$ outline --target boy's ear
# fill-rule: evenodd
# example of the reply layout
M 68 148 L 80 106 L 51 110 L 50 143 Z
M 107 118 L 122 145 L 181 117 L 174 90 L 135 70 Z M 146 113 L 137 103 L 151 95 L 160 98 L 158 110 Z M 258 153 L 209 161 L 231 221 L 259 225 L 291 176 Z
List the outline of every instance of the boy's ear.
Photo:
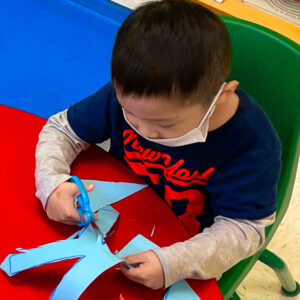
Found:
M 217 104 L 221 104 L 226 100 L 229 95 L 234 93 L 236 89 L 239 84 L 240 83 L 236 80 L 233 80 L 229 82 L 224 86 L 222 91 L 220 95 L 218 101 L 217 99 Z
M 234 93 L 236 89 L 239 84 L 240 83 L 236 80 L 233 80 L 227 83 L 226 84 L 224 87 L 222 92 L 221 95 L 229 92 L 232 93 Z

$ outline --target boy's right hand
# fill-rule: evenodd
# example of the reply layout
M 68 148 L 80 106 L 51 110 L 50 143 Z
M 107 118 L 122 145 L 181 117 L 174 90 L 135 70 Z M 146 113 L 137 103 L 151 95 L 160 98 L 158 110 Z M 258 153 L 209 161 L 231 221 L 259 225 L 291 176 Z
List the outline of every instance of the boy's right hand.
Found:
M 63 182 L 52 192 L 48 198 L 46 206 L 46 212 L 48 217 L 52 220 L 66 224 L 73 225 L 77 222 L 81 222 L 80 216 L 74 204 L 76 197 L 80 193 L 78 188 L 75 183 L 67 182 Z M 85 184 L 84 186 L 86 191 L 89 192 L 95 188 L 95 184 Z M 98 214 L 94 214 L 96 219 L 97 215 Z

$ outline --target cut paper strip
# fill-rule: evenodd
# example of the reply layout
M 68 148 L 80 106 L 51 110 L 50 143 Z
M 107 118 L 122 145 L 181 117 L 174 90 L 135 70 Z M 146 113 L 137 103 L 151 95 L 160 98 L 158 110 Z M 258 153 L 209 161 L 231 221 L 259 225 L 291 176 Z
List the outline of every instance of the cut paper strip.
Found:
M 16 251 L 21 252 L 25 252 L 29 251 L 29 249 L 17 248 L 16 247 Z
M 37 248 L 28 250 L 26 253 L 8 255 L 1 265 L 1 268 L 10 276 L 27 269 L 54 262 L 77 257 L 81 257 L 64 276 L 60 283 L 51 295 L 51 299 L 78 299 L 91 282 L 107 269 L 121 261 L 118 257 L 111 253 L 106 244 L 102 244 L 102 240 L 101 236 L 97 234 L 96 230 L 90 225 L 77 233 L 78 239 L 69 239 L 48 244 L 42 246 Z
M 103 208 L 98 211 L 98 218 L 94 220 L 94 222 L 103 234 L 104 236 L 102 237 L 106 237 L 106 235 L 110 230 L 114 224 L 117 220 L 119 216 L 119 212 L 110 206 L 108 206 Z
M 83 292 L 90 284 L 94 280 L 103 272 L 112 266 L 122 261 L 120 257 L 125 256 L 152 249 L 158 246 L 139 234 L 133 239 L 116 255 L 110 251 L 106 244 L 102 244 L 102 240 L 101 236 L 97 234 L 97 230 L 90 225 L 70 236 L 68 239 L 48 244 L 32 249 L 26 249 L 27 252 L 23 253 L 8 255 L 0 266 L 10 277 L 24 270 L 50 263 L 72 258 L 80 257 L 81 259 L 75 263 L 65 275 L 59 284 L 53 292 L 50 298 L 56 300 L 62 299 L 71 300 L 78 299 Z
M 26 249 L 26 252 L 7 256 L 1 265 L 1 268 L 10 276 L 27 269 L 54 262 L 76 257 L 88 257 L 93 250 L 103 246 L 100 238 L 95 229 L 91 225 L 78 232 L 68 239 L 55 242 L 31 249 Z M 79 239 L 72 239 L 76 237 L 77 235 Z M 9 268 L 5 267 L 9 265 Z
M 94 180 L 81 180 L 85 184 L 95 184 L 95 189 L 89 193 L 90 202 L 91 210 L 95 212 L 104 207 L 119 201 L 128 196 L 135 193 L 140 190 L 146 187 L 148 185 L 140 184 L 129 183 L 117 182 L 110 182 Z
M 173 284 L 168 290 L 163 300 L 180 300 L 184 299 L 189 300 L 197 300 L 201 299 L 199 297 L 188 284 L 185 280 L 180 280 Z
M 90 225 L 73 234 L 69 239 L 48 244 L 32 249 L 26 249 L 27 252 L 23 253 L 8 255 L 2 263 L 0 267 L 10 276 L 27 269 L 58 261 L 78 257 L 82 257 L 71 268 L 65 275 L 50 297 L 53 300 L 61 300 L 59 299 L 71 300 L 78 299 L 87 287 L 103 272 L 115 264 L 122 262 L 121 257 L 123 257 L 159 247 L 141 235 L 138 235 L 134 238 L 119 252 L 115 255 L 110 251 L 106 244 L 103 244 L 101 236 L 97 234 L 97 230 Z M 192 300 L 199 300 L 199 298 L 185 281 L 179 281 L 172 286 L 168 291 L 164 299 L 171 300 L 177 300 L 181 299 Z M 78 235 L 78 239 L 73 239 L 77 237 Z
M 114 265 L 121 262 L 126 263 L 120 258 L 159 247 L 141 235 L 138 235 L 127 244 L 122 250 L 115 254 L 110 251 L 99 232 L 100 230 L 105 236 L 119 217 L 119 213 L 115 209 L 108 205 L 102 207 L 106 203 L 114 203 L 145 187 L 147 185 L 129 184 L 122 184 L 121 192 L 117 193 L 112 193 L 113 196 L 107 197 L 103 191 L 117 188 L 114 183 L 110 183 L 97 181 L 87 181 L 90 183 L 95 183 L 98 192 L 90 195 L 90 202 L 94 204 L 94 211 L 98 211 L 99 216 L 95 223 L 99 229 L 94 228 L 90 225 L 76 232 L 67 239 L 48 244 L 32 249 L 16 248 L 21 253 L 8 255 L 0 266 L 10 277 L 22 271 L 46 264 L 77 257 L 80 258 L 70 269 L 64 276 L 61 281 L 51 295 L 50 298 L 56 300 L 64 299 L 69 300 L 78 299 L 88 286 L 103 272 Z M 177 300 L 181 299 L 192 300 L 198 300 L 200 299 L 185 281 L 181 280 L 170 287 L 163 300 Z M 127 267 L 134 267 L 130 265 Z
M 89 250 L 88 256 L 78 261 L 64 276 L 62 280 L 52 294 L 50 298 L 54 300 L 59 300 L 64 299 L 69 300 L 78 299 L 85 289 L 89 286 L 91 282 L 95 280 L 99 275 L 112 266 L 120 262 L 119 258 L 112 254 L 106 244 L 101 244 L 99 240 L 100 236 L 97 242 L 97 248 L 96 246 Z
M 157 225 L 154 225 L 152 230 L 150 236 L 153 237 L 156 226 Z

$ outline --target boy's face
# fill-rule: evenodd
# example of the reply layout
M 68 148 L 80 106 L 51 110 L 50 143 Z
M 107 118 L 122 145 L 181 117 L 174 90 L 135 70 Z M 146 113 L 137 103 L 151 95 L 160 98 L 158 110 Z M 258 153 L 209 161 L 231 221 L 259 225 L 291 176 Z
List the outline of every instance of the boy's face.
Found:
M 198 126 L 207 112 L 208 107 L 204 107 L 200 103 L 189 105 L 183 105 L 178 102 L 163 97 L 143 96 L 136 96 L 132 95 L 126 96 L 119 92 L 117 87 L 115 87 L 118 100 L 123 109 L 126 118 L 144 137 L 152 139 L 169 139 L 179 137 L 190 131 Z M 226 123 L 235 113 L 238 106 L 239 100 L 235 91 L 240 82 L 233 80 L 224 85 L 220 94 L 216 102 L 216 108 L 210 119 L 209 130 L 214 130 Z
M 132 95 L 124 96 L 117 91 L 117 97 L 120 104 L 124 110 L 124 113 L 127 119 L 133 126 L 138 131 L 146 138 L 155 139 L 166 139 L 175 138 L 183 135 L 199 125 L 207 110 L 203 108 L 200 104 L 185 105 L 181 105 L 175 101 L 171 101 L 162 97 L 142 96 L 137 97 Z

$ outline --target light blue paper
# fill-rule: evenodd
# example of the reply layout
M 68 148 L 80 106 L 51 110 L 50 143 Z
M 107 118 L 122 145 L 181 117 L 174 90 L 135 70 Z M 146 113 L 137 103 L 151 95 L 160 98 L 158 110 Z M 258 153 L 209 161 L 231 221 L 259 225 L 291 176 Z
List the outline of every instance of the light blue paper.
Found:
M 95 184 L 95 189 L 88 193 L 90 200 L 90 206 L 92 211 L 95 212 L 104 207 L 112 204 L 119 201 L 140 190 L 146 187 L 148 185 L 140 184 L 129 183 L 117 182 L 110 182 L 94 180 L 81 180 L 85 184 Z
M 69 270 L 64 276 L 61 281 L 51 295 L 50 298 L 54 300 L 71 300 L 78 299 L 87 287 L 104 271 L 116 264 L 122 262 L 121 258 L 130 255 L 153 249 L 159 247 L 152 242 L 141 235 L 138 235 L 133 239 L 120 251 L 116 254 L 111 253 L 98 231 L 90 225 L 76 232 L 67 239 L 48 244 L 32 249 L 16 248 L 21 253 L 8 255 L 0 266 L 10 277 L 24 270 L 50 263 L 73 258 L 80 258 Z M 109 205 L 122 199 L 140 190 L 147 186 L 138 184 L 102 182 L 94 180 L 84 180 L 84 183 L 94 183 L 96 186 L 94 191 L 89 194 L 91 207 L 94 212 L 97 211 L 99 216 L 95 222 L 100 231 L 106 235 L 118 218 L 120 214 Z M 163 300 L 198 300 L 200 299 L 185 281 L 181 280 L 170 287 Z
M 8 255 L 1 265 L 1 267 L 10 277 L 21 271 L 42 265 L 76 257 L 81 257 L 64 276 L 60 283 L 51 295 L 51 299 L 78 299 L 91 282 L 96 278 L 104 271 L 121 261 L 118 257 L 112 254 L 106 244 L 102 244 L 102 238 L 91 225 L 89 225 L 66 240 L 56 242 L 44 245 L 40 247 L 28 250 L 24 253 Z M 79 235 L 78 239 L 71 239 Z
M 94 222 L 103 234 L 104 236 L 102 237 L 106 237 L 106 235 L 110 230 L 114 224 L 117 220 L 119 216 L 119 212 L 110 206 L 108 206 L 103 208 L 98 211 L 98 218 L 94 220 Z
M 48 244 L 32 249 L 26 249 L 25 253 L 14 254 L 7 256 L 0 266 L 10 277 L 24 270 L 42 265 L 76 257 L 81 257 L 64 276 L 59 284 L 50 297 L 53 300 L 62 300 L 60 299 L 71 300 L 78 299 L 87 287 L 103 272 L 112 266 L 120 262 L 122 257 L 157 248 L 158 246 L 141 235 L 138 235 L 133 239 L 116 255 L 110 252 L 106 244 L 102 244 L 102 238 L 93 227 L 90 225 L 73 234 L 69 239 Z M 171 300 L 198 300 L 200 299 L 194 292 L 186 282 L 182 280 L 170 287 L 164 299 Z M 77 235 L 79 239 L 74 239 Z
M 97 243 L 89 250 L 88 255 L 77 262 L 64 276 L 62 280 L 52 294 L 50 298 L 53 300 L 71 300 L 78 299 L 84 291 L 99 275 L 112 266 L 120 262 L 121 260 L 113 254 L 110 251 L 106 244 L 101 244 L 101 237 L 99 236 Z
M 128 243 L 122 250 L 117 253 L 117 256 L 121 258 L 130 255 L 145 251 L 152 250 L 150 249 L 158 248 L 158 246 L 143 236 L 139 234 Z
M 139 234 L 133 239 L 116 255 L 110 252 L 106 244 L 102 244 L 102 238 L 93 227 L 90 225 L 77 232 L 67 239 L 48 244 L 32 249 L 27 249 L 25 253 L 14 254 L 7 256 L 1 265 L 1 267 L 10 277 L 24 270 L 50 263 L 72 258 L 81 257 L 64 276 L 60 283 L 51 295 L 51 299 L 57 300 L 62 299 L 71 300 L 78 299 L 91 282 L 97 278 L 101 273 L 117 263 L 121 262 L 120 256 L 133 254 L 156 247 L 157 246 Z M 77 235 L 79 239 L 74 239 Z
M 28 250 L 24 253 L 10 255 L 1 263 L 1 268 L 10 276 L 27 269 L 58 261 L 77 257 L 81 257 L 64 276 L 59 284 L 52 294 L 50 298 L 54 300 L 64 299 L 68 300 L 78 299 L 91 282 L 97 278 L 101 273 L 117 263 L 121 262 L 120 256 L 133 254 L 156 247 L 157 246 L 141 235 L 137 236 L 128 243 L 118 254 L 119 256 L 112 254 L 106 244 L 102 245 L 101 237 L 91 225 L 88 226 L 77 232 L 68 239 L 44 245 L 40 247 Z M 79 236 L 78 239 L 71 239 L 77 236 Z
M 26 252 L 11 255 L 7 256 L 1 265 L 1 268 L 10 276 L 27 269 L 45 264 L 54 262 L 70 258 L 79 257 L 83 257 L 87 256 L 90 251 L 97 243 L 98 238 L 98 234 L 92 226 L 88 226 L 67 239 L 44 245 L 36 248 L 30 249 L 26 249 Z M 78 239 L 73 239 L 78 235 L 79 235 Z M 6 268 L 7 264 L 10 268 Z
M 185 280 L 180 280 L 173 284 L 168 290 L 163 300 L 180 300 L 184 299 L 189 300 L 200 300 L 199 296 L 198 296 L 188 284 Z

